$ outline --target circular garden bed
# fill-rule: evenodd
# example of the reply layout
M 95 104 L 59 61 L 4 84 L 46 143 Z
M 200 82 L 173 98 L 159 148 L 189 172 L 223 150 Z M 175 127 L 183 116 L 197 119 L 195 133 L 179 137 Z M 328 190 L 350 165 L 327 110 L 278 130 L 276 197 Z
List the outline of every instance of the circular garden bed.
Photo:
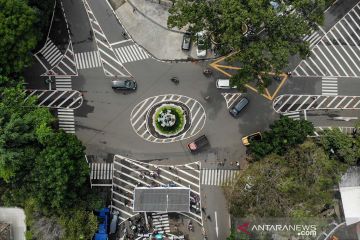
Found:
M 147 120 L 147 124 L 148 128 L 153 135 L 159 138 L 164 138 L 175 137 L 183 133 L 190 127 L 190 123 L 189 110 L 187 106 L 181 103 L 175 102 L 163 102 L 153 106 L 148 113 Z

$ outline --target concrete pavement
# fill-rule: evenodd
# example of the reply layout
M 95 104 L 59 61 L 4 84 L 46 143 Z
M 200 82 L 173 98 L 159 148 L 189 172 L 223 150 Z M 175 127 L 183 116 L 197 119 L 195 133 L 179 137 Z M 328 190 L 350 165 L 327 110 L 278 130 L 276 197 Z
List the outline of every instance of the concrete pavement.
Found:
M 148 0 L 128 0 L 115 10 L 116 15 L 133 40 L 143 47 L 157 59 L 166 60 L 188 60 L 193 58 L 197 59 L 196 52 L 196 46 L 194 43 L 190 51 L 184 51 L 181 49 L 183 34 L 187 29 L 167 29 L 167 19 L 169 15 L 168 10 L 170 8 Z M 206 58 L 210 58 L 214 57 L 213 53 L 209 49 Z

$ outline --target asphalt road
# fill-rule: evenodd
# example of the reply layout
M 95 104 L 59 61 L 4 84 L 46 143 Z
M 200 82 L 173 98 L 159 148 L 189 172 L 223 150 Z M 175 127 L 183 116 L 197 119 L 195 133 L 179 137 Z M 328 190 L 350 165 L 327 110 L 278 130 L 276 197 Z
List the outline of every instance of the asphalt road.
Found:
M 208 153 L 215 153 L 219 162 L 225 158 L 231 161 L 243 161 L 245 157 L 245 149 L 241 142 L 241 137 L 251 133 L 267 129 L 269 124 L 280 116 L 272 110 L 272 102 L 258 94 L 251 91 L 241 94 L 249 99 L 250 103 L 242 112 L 238 120 L 231 117 L 226 106 L 225 98 L 220 93 L 233 92 L 216 89 L 215 79 L 223 76 L 215 74 L 211 79 L 203 76 L 202 71 L 209 63 L 169 63 L 161 62 L 151 58 L 122 63 L 138 83 L 138 90 L 130 93 L 118 92 L 111 90 L 111 77 L 105 77 L 102 67 L 79 69 L 79 76 L 72 78 L 72 88 L 84 92 L 84 105 L 75 112 L 76 118 L 76 134 L 87 147 L 86 153 L 95 155 L 118 154 L 141 160 L 166 159 L 166 163 L 177 164 L 200 160 L 205 167 L 217 167 L 216 162 L 207 162 Z M 195 136 L 190 139 L 165 144 L 153 143 L 145 140 L 136 134 L 130 122 L 131 111 L 140 102 L 147 98 L 164 94 L 173 94 L 184 95 L 199 101 L 205 109 L 206 115 L 206 121 L 202 130 Z M 64 0 L 64 8 L 72 34 L 72 39 L 75 53 L 93 51 L 97 49 L 95 43 L 91 36 L 91 29 L 87 15 L 83 5 L 80 1 Z M 203 187 L 207 211 L 213 220 L 205 223 L 209 239 L 226 239 L 229 229 L 229 218 L 224 197 L 219 187 Z M 98 1 L 90 0 L 89 3 L 109 42 L 112 43 L 124 40 L 122 33 L 123 29 L 112 14 L 111 10 L 105 1 Z M 313 77 L 290 77 L 279 94 L 321 94 L 322 88 L 322 79 Z M 347 0 L 345 4 L 333 6 L 335 10 L 330 9 L 326 14 L 325 28 L 330 27 L 357 2 Z M 326 115 L 307 112 L 307 118 L 318 126 L 348 126 L 354 122 L 334 121 L 327 112 Z M 340 78 L 338 82 L 339 95 L 359 95 L 359 78 Z M 196 155 L 190 154 L 186 147 L 189 141 L 203 134 L 207 136 L 211 145 L 206 151 Z M 169 80 L 174 76 L 178 77 L 180 84 L 176 85 Z M 340 111 L 331 114 L 338 116 L 348 116 L 347 112 Z M 210 100 L 205 101 L 204 96 L 210 96 Z M 357 112 L 348 115 L 358 116 Z M 216 234 L 216 226 L 219 228 Z

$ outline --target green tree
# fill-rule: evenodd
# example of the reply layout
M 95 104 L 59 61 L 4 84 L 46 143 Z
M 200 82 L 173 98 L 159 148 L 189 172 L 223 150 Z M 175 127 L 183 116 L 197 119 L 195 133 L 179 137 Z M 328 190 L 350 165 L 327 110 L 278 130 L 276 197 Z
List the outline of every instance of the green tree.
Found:
M 26 65 L 30 63 L 31 57 L 30 51 L 34 49 L 37 43 L 38 35 L 39 37 L 38 31 L 35 27 L 39 17 L 34 9 L 28 6 L 26 1 L 22 0 L 0 0 L 0 74 L 8 75 L 12 73 L 21 72 Z
M 336 128 L 331 130 L 325 130 L 323 135 L 321 137 L 321 143 L 325 149 L 332 156 L 351 165 L 355 165 L 360 155 L 358 155 L 359 149 L 354 138 L 341 132 L 339 129 Z
M 92 239 L 92 238 L 98 227 L 97 217 L 93 213 L 89 211 L 81 210 L 75 210 L 66 213 L 60 217 L 60 224 L 63 228 L 65 233 L 61 240 L 67 240 Z
M 33 194 L 39 205 L 43 207 L 46 213 L 60 213 L 69 209 L 73 206 L 75 202 L 82 198 L 86 193 L 86 185 L 89 173 L 89 169 L 85 159 L 84 147 L 78 139 L 73 135 L 61 131 L 58 133 L 54 134 L 45 141 L 45 147 L 36 158 L 35 165 L 32 176 L 34 180 L 33 188 Z
M 253 156 L 257 159 L 261 158 L 271 153 L 275 153 L 281 155 L 285 153 L 287 149 L 288 149 L 304 142 L 309 135 L 313 134 L 314 130 L 313 124 L 305 120 L 294 120 L 287 117 L 282 117 L 276 121 L 270 126 L 270 130 L 263 133 L 263 137 L 261 141 L 255 142 L 250 145 L 249 148 Z
M 333 206 L 333 196 L 332 189 L 339 181 L 341 176 L 345 172 L 349 165 L 334 158 L 329 158 L 328 154 L 312 140 L 308 140 L 302 144 L 287 150 L 282 156 L 274 154 L 269 155 L 259 161 L 250 164 L 230 187 L 225 190 L 230 206 L 230 211 L 234 216 L 273 217 L 311 217 L 318 216 L 324 208 Z
M 239 62 L 243 68 L 239 70 L 239 74 L 231 80 L 241 91 L 246 83 L 254 83 L 259 90 L 263 91 L 264 87 L 270 84 L 272 78 L 267 78 L 263 82 L 264 74 L 270 71 L 278 73 L 287 66 L 289 57 L 298 53 L 301 57 L 305 57 L 309 52 L 309 44 L 303 40 L 303 36 L 308 34 L 323 22 L 323 12 L 325 9 L 325 0 L 319 0 L 309 1 L 297 0 L 277 1 L 279 4 L 278 8 L 274 8 L 267 0 L 250 0 L 246 1 L 230 0 L 222 0 L 214 1 L 200 0 L 196 1 L 188 0 L 177 0 L 174 5 L 170 10 L 170 15 L 168 19 L 168 26 L 181 28 L 187 26 L 189 31 L 193 33 L 206 30 L 209 37 L 217 48 L 219 48 L 221 53 L 238 52 L 232 57 L 232 61 Z M 252 69 L 251 74 L 247 75 L 249 68 Z M 248 33 L 244 34 L 244 29 L 248 29 Z M 245 79 L 238 79 L 241 75 Z
M 0 104 L 0 178 L 1 178 L 8 183 L 15 184 L 15 186 L 23 186 L 24 182 L 29 181 L 30 175 L 29 175 L 34 165 L 35 159 L 40 150 L 40 144 L 38 143 L 37 136 L 40 129 L 51 131 L 51 126 L 50 125 L 54 119 L 47 109 L 36 107 L 34 99 L 29 99 L 28 101 L 24 102 L 25 97 L 22 86 L 19 85 L 15 88 L 7 88 L 2 93 Z

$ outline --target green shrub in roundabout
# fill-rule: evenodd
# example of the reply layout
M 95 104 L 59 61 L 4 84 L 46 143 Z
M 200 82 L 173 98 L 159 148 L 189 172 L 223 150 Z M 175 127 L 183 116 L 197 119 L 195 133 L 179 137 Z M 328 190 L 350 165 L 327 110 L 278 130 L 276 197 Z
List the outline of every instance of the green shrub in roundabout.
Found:
M 163 104 L 155 110 L 155 114 L 153 116 L 153 126 L 156 132 L 161 135 L 163 136 L 170 137 L 174 136 L 181 132 L 184 128 L 186 124 L 186 119 L 184 110 L 181 107 L 174 104 Z

